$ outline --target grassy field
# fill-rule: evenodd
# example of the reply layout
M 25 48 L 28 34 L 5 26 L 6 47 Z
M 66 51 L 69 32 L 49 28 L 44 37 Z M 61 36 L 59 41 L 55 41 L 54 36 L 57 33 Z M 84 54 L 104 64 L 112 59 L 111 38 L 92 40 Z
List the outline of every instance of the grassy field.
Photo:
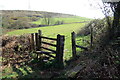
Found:
M 68 60 L 72 57 L 71 42 L 71 32 L 75 31 L 77 34 L 81 28 L 85 26 L 84 25 L 87 23 L 74 23 L 72 24 L 67 24 L 52 26 L 43 27 L 37 28 L 25 29 L 12 31 L 7 33 L 7 34 L 11 36 L 16 35 L 23 35 L 37 32 L 38 30 L 42 30 L 42 35 L 49 37 L 56 38 L 56 37 L 58 34 L 65 35 L 65 45 L 64 49 L 65 47 L 64 52 L 64 60 Z M 19 68 L 12 67 L 8 67 L 4 69 L 2 73 L 2 77 L 6 79 L 13 78 L 15 78 L 17 80 L 18 75 L 20 77 L 33 78 L 31 77 L 35 78 L 38 78 L 44 75 L 40 75 L 40 71 L 41 71 L 38 67 L 37 65 L 35 68 L 33 68 L 30 66 L 26 66 L 28 65 L 24 66 L 23 66 Z M 86 43 L 84 43 L 81 41 L 80 40 L 80 39 L 84 39 L 82 38 L 89 40 L 89 36 L 77 36 L 77 44 L 84 46 L 86 46 Z M 44 66 L 45 67 L 49 67 L 49 62 L 48 65 Z M 81 50 L 82 49 L 77 49 L 77 51 Z M 77 53 L 78 55 L 81 53 Z M 49 73 L 48 75 L 50 75 Z
M 56 38 L 57 34 L 65 35 L 65 50 L 64 48 L 65 52 L 64 55 L 64 59 L 67 60 L 72 56 L 71 53 L 72 55 L 71 50 L 71 32 L 75 31 L 77 33 L 83 26 L 84 28 L 85 23 L 76 23 L 72 24 L 66 24 L 62 25 L 52 26 L 45 27 L 35 28 L 27 29 L 17 30 L 10 32 L 6 33 L 9 35 L 21 35 L 30 33 L 34 33 L 38 31 L 38 30 L 42 30 L 42 35 L 49 37 Z
M 12 31 L 8 32 L 5 33 L 9 35 L 9 36 L 18 35 L 23 35 L 32 33 L 36 33 L 39 29 L 40 30 L 42 31 L 42 35 L 45 36 L 53 38 L 57 38 L 56 37 L 58 34 L 63 35 L 65 36 L 65 40 L 64 55 L 64 60 L 69 60 L 72 56 L 72 52 L 71 47 L 72 49 L 71 42 L 71 32 L 75 31 L 77 34 L 83 26 L 87 23 L 75 23 L 78 22 L 90 21 L 90 19 L 82 17 L 75 16 L 71 16 L 67 17 L 69 15 L 60 14 L 56 14 L 56 15 L 61 18 L 58 18 L 54 17 L 55 14 L 54 13 L 52 17 L 53 17 L 55 18 L 51 18 L 50 23 L 50 25 L 54 25 L 55 26 L 48 26 L 36 28 L 22 29 Z M 1 78 L 1 77 L 5 79 L 3 80 L 13 80 L 15 79 L 11 79 L 14 78 L 16 79 L 14 80 L 17 80 L 18 76 L 19 77 L 37 78 L 38 76 L 38 78 L 43 76 L 45 75 L 39 74 L 44 71 L 39 70 L 41 69 L 39 68 L 43 66 L 40 65 L 42 64 L 38 65 L 35 64 L 37 63 L 34 59 L 33 61 L 34 62 L 33 65 L 30 61 L 31 65 L 26 65 L 18 67 L 18 68 L 13 66 L 9 66 L 5 67 L 3 71 L 2 72 L 2 76 L 0 76 L 0 80 Z M 77 36 L 77 44 L 85 46 L 86 44 L 83 43 L 79 40 L 84 38 L 86 39 L 89 39 L 89 36 Z M 45 25 L 43 18 L 41 18 L 37 21 L 33 20 L 30 21 L 30 23 L 40 25 Z M 50 67 L 51 65 L 51 64 L 49 61 L 45 66 L 44 64 L 43 68 L 47 68 L 46 69 Z M 31 19 L 34 18 L 32 19 L 37 19 L 39 18 L 34 15 L 29 15 L 32 16 Z M 6 15 L 11 13 L 8 12 L 10 11 L 6 12 Z M 16 11 L 19 13 L 15 15 L 17 15 L 21 14 L 18 12 L 20 11 Z M 37 14 L 35 13 L 37 12 L 33 12 L 32 14 Z M 60 26 L 58 23 L 56 22 L 60 22 Z M 78 52 L 81 49 L 77 49 Z M 19 21 L 21 22 L 24 21 L 24 20 Z M 62 24 L 64 23 L 69 23 L 67 24 Z M 51 73 L 47 75 L 48 77 Z M 0 56 L 0 60 L 1 62 L 1 57 Z M 5 59 L 3 58 L 2 58 L 3 61 Z M 34 68 L 33 66 L 35 65 L 36 65 Z M 39 14 L 43 14 L 41 13 L 39 13 Z M 25 17 L 27 16 L 25 15 L 24 15 Z M 67 18 L 62 18 L 65 17 Z M 81 53 L 76 53 L 79 54 Z M 37 13 L 38 15 L 38 11 Z M 19 17 L 18 15 L 17 17 Z M 11 27 L 13 27 L 12 25 Z M 16 27 L 18 26 L 14 26 Z M 17 29 L 19 28 L 15 28 Z M 40 67 L 37 67 L 39 66 L 40 66 Z M 10 19 L 11 21 L 11 18 Z
M 81 22 L 90 20 L 90 19 L 83 17 L 71 17 L 69 18 L 51 18 L 50 25 L 56 24 L 56 22 L 57 22 L 60 21 L 58 22 L 68 23 Z M 45 25 L 44 20 L 44 18 L 41 18 L 37 21 L 31 22 L 34 24 Z

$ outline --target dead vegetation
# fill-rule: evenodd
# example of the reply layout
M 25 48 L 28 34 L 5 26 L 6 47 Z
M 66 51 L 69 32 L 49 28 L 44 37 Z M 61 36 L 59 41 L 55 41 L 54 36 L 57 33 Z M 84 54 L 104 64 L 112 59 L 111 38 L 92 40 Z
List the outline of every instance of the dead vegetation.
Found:
M 22 36 L 10 36 L 4 35 L 6 36 L 2 36 L 2 50 L 1 48 L 2 52 L 2 65 L 4 66 L 10 64 L 10 65 L 21 64 L 23 62 L 25 62 L 31 59 L 29 55 L 30 47 L 30 35 Z
M 120 78 L 120 68 L 119 67 L 120 67 L 120 39 L 119 38 L 120 36 L 118 34 L 117 37 L 112 40 L 110 40 L 109 36 L 111 35 L 109 34 L 109 29 L 107 24 L 104 19 L 103 20 L 95 20 L 91 22 L 86 27 L 88 27 L 88 29 L 86 28 L 86 29 L 83 29 L 83 31 L 80 32 L 80 35 L 81 33 L 83 34 L 87 34 L 89 32 L 85 31 L 85 32 L 87 32 L 87 33 L 82 33 L 82 32 L 84 32 L 84 30 L 87 30 L 90 31 L 90 29 L 89 28 L 92 28 L 94 30 L 92 31 L 93 32 L 93 49 L 91 50 L 91 52 L 90 52 L 91 54 L 88 55 L 90 59 L 91 58 L 94 61 L 94 60 L 97 60 L 97 62 L 94 64 L 93 65 L 90 65 L 88 64 L 88 66 L 84 69 L 78 72 L 74 78 L 77 78 L 77 79 L 83 79 L 83 80 L 87 80 L 88 78 L 89 80 L 93 80 L 93 79 L 107 79 L 108 80 L 108 79 L 119 79 Z M 88 35 L 89 35 L 89 34 Z
M 27 35 L 13 36 L 4 35 L 3 37 L 2 35 L 2 48 L 1 46 L 0 50 L 2 53 L 2 66 L 7 66 L 9 65 L 14 66 L 18 66 L 26 64 L 24 63 L 29 63 L 29 61 L 30 61 L 35 58 L 36 58 L 36 55 L 34 54 L 34 50 L 31 50 L 31 35 Z M 46 48 L 50 46 L 44 44 L 41 46 L 45 46 Z M 46 58 L 46 56 L 43 57 Z M 51 43 L 53 42 L 52 40 Z M 42 54 L 41 57 L 43 56 Z
M 108 45 L 110 46 L 105 47 L 104 50 L 98 50 L 96 53 L 95 50 L 92 54 L 94 54 L 90 57 L 94 58 L 93 57 L 93 55 L 95 56 L 97 57 L 94 59 L 98 61 L 96 63 L 92 65 L 88 65 L 85 69 L 79 72 L 76 76 L 77 79 L 85 79 L 83 80 L 87 79 L 91 79 L 89 80 L 96 79 L 108 79 L 106 80 L 111 79 L 119 79 L 120 77 L 120 67 L 119 69 L 120 63 L 120 50 L 116 48 L 117 49 L 113 49 L 112 46 Z

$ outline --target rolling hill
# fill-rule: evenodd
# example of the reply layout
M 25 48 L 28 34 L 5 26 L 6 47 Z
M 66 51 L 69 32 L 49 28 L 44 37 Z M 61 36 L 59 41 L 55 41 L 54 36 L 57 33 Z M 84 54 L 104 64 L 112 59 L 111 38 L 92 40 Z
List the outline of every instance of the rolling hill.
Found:
M 1 11 L 2 13 L 2 26 L 4 30 L 3 31 L 5 32 L 10 30 L 11 28 L 12 30 L 16 29 L 14 30 L 18 29 L 22 29 L 33 28 L 47 26 L 59 25 L 69 23 L 81 22 L 85 21 L 89 21 L 91 19 L 86 18 L 73 15 L 69 14 L 58 13 L 48 12 L 40 11 L 36 11 L 20 10 L 3 10 Z

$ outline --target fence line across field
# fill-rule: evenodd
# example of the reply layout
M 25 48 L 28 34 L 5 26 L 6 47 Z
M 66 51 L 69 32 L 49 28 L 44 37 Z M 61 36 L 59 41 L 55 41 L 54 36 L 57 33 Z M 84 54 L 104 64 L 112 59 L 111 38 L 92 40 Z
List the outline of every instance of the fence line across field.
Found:
M 76 36 L 75 32 L 72 32 L 71 35 L 72 47 L 72 54 L 73 58 L 76 58 L 77 54 L 76 56 L 76 48 L 80 48 L 85 50 L 89 50 L 87 49 L 89 48 L 81 46 L 76 44 Z

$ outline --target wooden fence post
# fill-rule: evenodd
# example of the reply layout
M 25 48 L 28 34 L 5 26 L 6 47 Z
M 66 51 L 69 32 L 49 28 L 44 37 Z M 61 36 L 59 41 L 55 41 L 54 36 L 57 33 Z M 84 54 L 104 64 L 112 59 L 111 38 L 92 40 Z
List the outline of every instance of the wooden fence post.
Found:
M 92 49 L 93 45 L 93 29 L 91 25 L 90 30 L 90 35 L 91 33 L 90 38 L 90 46 Z
M 41 30 L 38 30 L 38 37 L 39 35 L 38 40 L 39 38 L 38 43 L 38 48 L 41 52 L 41 37 L 42 33 Z
M 35 49 L 34 44 L 34 33 L 32 33 L 31 36 L 31 51 Z
M 59 62 L 57 63 L 63 64 L 63 57 L 64 49 L 64 45 L 65 37 L 58 34 L 57 37 L 57 42 L 56 55 L 56 60 Z
M 38 33 L 35 33 L 35 38 L 36 48 L 36 52 L 38 49 L 38 42 L 39 44 L 38 39 Z
M 75 33 L 76 32 L 72 32 L 71 34 L 72 36 L 71 40 L 72 38 L 72 54 L 73 58 L 76 58 L 76 43 L 75 36 L 76 38 Z

